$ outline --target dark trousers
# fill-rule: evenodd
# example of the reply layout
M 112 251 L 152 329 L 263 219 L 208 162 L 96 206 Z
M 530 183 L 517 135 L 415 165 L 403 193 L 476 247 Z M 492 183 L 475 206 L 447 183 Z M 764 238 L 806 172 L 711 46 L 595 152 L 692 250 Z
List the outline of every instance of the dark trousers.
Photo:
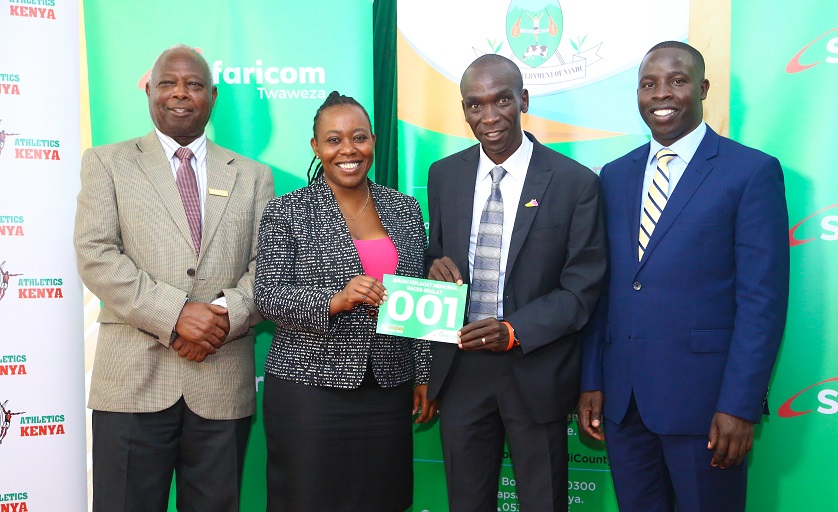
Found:
M 191 412 L 182 397 L 175 405 L 162 411 L 153 413 L 119 413 L 93 410 L 92 419 L 93 441 L 93 512 L 163 512 L 167 510 L 173 472 L 175 473 L 177 510 L 181 512 L 235 512 L 239 510 L 239 498 L 245 449 L 250 429 L 250 417 L 234 420 L 210 420 L 202 418 Z
M 712 467 L 710 463 L 714 452 L 707 449 L 708 435 L 660 435 L 649 430 L 644 423 L 632 396 L 625 418 L 618 424 L 606 420 L 605 429 L 607 440 L 606 444 L 618 503 L 620 512 L 693 512 L 744 512 L 747 481 L 747 462 L 724 469 Z
M 459 354 L 448 376 L 448 381 L 440 397 L 440 428 L 448 489 L 448 499 L 451 512 L 496 512 L 498 508 L 498 489 L 505 437 L 509 442 L 520 509 L 524 512 L 567 511 L 567 424 L 565 420 L 544 424 L 533 423 L 525 409 L 513 374 L 511 353 L 465 352 Z

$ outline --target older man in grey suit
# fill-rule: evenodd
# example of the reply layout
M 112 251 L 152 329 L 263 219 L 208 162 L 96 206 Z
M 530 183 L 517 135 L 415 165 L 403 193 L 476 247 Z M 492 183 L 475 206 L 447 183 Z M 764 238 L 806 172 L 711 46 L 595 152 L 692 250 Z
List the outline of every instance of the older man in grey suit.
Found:
M 190 47 L 175 46 L 160 54 L 146 86 L 150 113 L 156 129 L 144 137 L 90 149 L 83 156 L 74 239 L 81 279 L 104 302 L 88 406 L 93 409 L 93 511 L 166 510 L 173 471 L 176 477 L 178 511 L 238 511 L 243 458 L 255 402 L 253 339 L 248 328 L 261 319 L 252 299 L 258 225 L 264 207 L 274 193 L 271 169 L 213 144 L 203 133 L 217 95 L 206 61 Z

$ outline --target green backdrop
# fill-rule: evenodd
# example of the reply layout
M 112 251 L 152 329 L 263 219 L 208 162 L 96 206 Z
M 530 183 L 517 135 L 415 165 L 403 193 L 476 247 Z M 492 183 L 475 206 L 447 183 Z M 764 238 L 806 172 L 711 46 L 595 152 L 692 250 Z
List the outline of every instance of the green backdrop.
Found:
M 274 173 L 277 195 L 302 187 L 313 153 L 309 144 L 315 112 L 332 89 L 354 97 L 373 115 L 372 12 L 370 0 L 321 0 L 317 2 L 277 2 L 269 0 L 252 0 L 248 2 L 207 2 L 200 0 L 179 0 L 174 11 L 172 0 L 148 0 L 141 2 L 117 2 L 106 0 L 84 0 L 84 9 L 90 91 L 92 142 L 97 146 L 144 135 L 152 129 L 145 92 L 137 86 L 159 53 L 178 42 L 201 48 L 212 70 L 217 70 L 218 97 L 207 132 L 209 137 L 219 144 L 269 165 Z M 272 337 L 272 324 L 264 323 L 257 328 L 256 361 L 257 410 L 245 460 L 242 509 L 247 512 L 265 509 L 265 439 L 261 421 L 262 379 L 264 375 L 264 362 Z M 309 68 L 318 70 L 313 84 Z M 173 491 L 169 510 L 175 510 Z M 257 83 L 261 68 L 262 84 Z M 268 83 L 269 78 L 280 83 Z
M 833 487 L 838 448 L 834 440 L 838 427 L 837 381 L 823 382 L 838 377 L 838 326 L 833 311 L 838 302 L 838 246 L 835 242 L 838 210 L 830 207 L 838 204 L 838 153 L 836 149 L 838 102 L 838 7 L 834 0 L 803 0 L 796 2 L 753 0 L 732 1 L 731 136 L 740 142 L 763 150 L 779 158 L 784 168 L 790 223 L 794 229 L 791 251 L 791 293 L 786 333 L 769 391 L 770 416 L 758 427 L 749 480 L 748 510 L 752 512 L 775 511 L 782 512 L 836 510 Z M 796 63 L 813 66 L 799 72 Z M 812 411 L 794 416 L 790 411 Z
M 137 85 L 162 49 L 179 42 L 201 47 L 211 65 L 219 61 L 219 96 L 208 131 L 214 141 L 272 166 L 279 194 L 301 187 L 312 155 L 309 145 L 312 118 L 322 99 L 287 98 L 304 90 L 316 97 L 336 89 L 356 97 L 373 114 L 378 138 L 376 180 L 415 195 L 425 208 L 424 174 L 432 161 L 473 144 L 473 140 L 445 135 L 396 119 L 396 0 L 325 0 L 315 3 L 256 0 L 247 3 L 178 1 L 178 13 L 190 21 L 185 25 L 170 23 L 171 2 L 160 0 L 133 2 L 83 1 L 88 54 L 93 145 L 100 145 L 143 135 L 152 129 L 144 93 Z M 758 427 L 749 480 L 749 512 L 796 512 L 802 510 L 832 510 L 831 483 L 838 447 L 832 442 L 838 418 L 838 348 L 834 342 L 838 323 L 829 313 L 837 298 L 833 289 L 838 283 L 835 267 L 838 233 L 838 195 L 835 174 L 838 163 L 835 85 L 838 81 L 838 21 L 833 0 L 803 0 L 794 4 L 777 0 L 732 0 L 731 137 L 779 157 L 784 167 L 792 228 L 792 290 L 788 327 L 769 395 L 771 415 Z M 604 448 L 579 439 L 574 421 L 570 421 L 570 494 L 580 499 L 569 507 L 573 512 L 616 511 Z M 444 477 L 436 423 L 415 428 L 416 489 L 414 511 L 441 512 L 447 510 Z M 595 169 L 649 139 L 645 134 L 627 130 L 615 138 L 549 144 Z M 261 426 L 261 390 L 258 386 L 259 404 L 247 454 L 243 511 L 265 509 L 264 438 Z M 236 83 L 236 67 L 243 74 L 246 67 L 276 70 L 291 83 Z M 508 458 L 499 485 L 499 510 L 517 510 Z M 262 364 L 270 342 L 271 325 L 262 324 L 257 339 L 257 387 L 263 373 Z M 323 82 L 300 83 L 306 68 L 323 68 Z M 618 80 L 621 88 L 612 94 L 633 97 L 632 83 Z M 617 116 L 636 115 L 636 105 L 629 99 Z

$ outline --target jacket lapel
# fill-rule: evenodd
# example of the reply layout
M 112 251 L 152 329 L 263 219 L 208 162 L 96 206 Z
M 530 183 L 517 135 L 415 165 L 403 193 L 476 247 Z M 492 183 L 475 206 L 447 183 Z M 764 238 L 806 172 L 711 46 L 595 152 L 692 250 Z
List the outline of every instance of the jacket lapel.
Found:
M 718 148 L 719 136 L 708 127 L 705 136 L 676 186 L 669 199 L 649 242 L 648 246 L 640 263 L 640 267 L 643 266 L 682 211 L 689 202 L 701 184 L 714 167 L 708 160 L 718 155 Z
M 230 154 L 212 142 L 207 139 L 207 188 L 227 192 L 227 196 L 215 194 L 211 194 L 207 191 L 205 200 L 201 250 L 199 254 L 199 261 L 203 257 L 204 249 L 208 247 L 217 229 L 232 196 L 238 170 L 232 165 L 233 159 Z
M 479 159 L 479 144 L 464 153 L 462 165 L 458 168 L 450 170 L 456 175 L 455 179 L 450 181 L 453 191 L 449 196 L 455 203 L 450 210 L 443 207 L 442 211 L 454 211 L 453 219 L 458 219 L 455 223 L 456 235 L 455 253 L 453 257 L 456 262 L 463 262 L 465 266 L 460 266 L 461 273 L 468 274 L 467 282 L 471 282 L 471 278 L 468 263 L 468 254 L 474 203 L 474 190 L 476 175 Z
M 319 202 L 319 209 L 323 217 L 323 227 L 331 233 L 337 234 L 338 238 L 333 243 L 341 247 L 346 247 L 350 249 L 342 259 L 341 269 L 335 269 L 336 273 L 342 274 L 349 279 L 363 273 L 363 266 L 350 232 L 333 192 L 323 176 L 321 176 L 310 185 L 315 200 Z M 372 195 L 371 200 L 375 202 L 377 193 L 370 181 L 369 185 Z M 391 228 L 382 220 L 382 224 L 389 233 Z
M 165 152 L 157 137 L 156 132 L 152 132 L 139 140 L 138 145 L 140 152 L 137 161 L 141 170 L 152 184 L 161 198 L 163 204 L 189 246 L 193 245 L 191 234 L 183 205 L 171 168 L 171 164 L 165 157 Z
M 645 144 L 638 152 L 634 159 L 632 166 L 629 170 L 627 190 L 632 192 L 626 205 L 628 209 L 626 213 L 626 219 L 630 219 L 628 238 L 629 247 L 634 247 L 633 253 L 637 262 L 637 249 L 639 242 L 640 218 L 641 209 L 646 199 L 646 192 L 643 188 L 643 184 L 649 150 L 649 144 Z
M 543 203 L 543 196 L 555 172 L 549 165 L 544 146 L 531 137 L 533 144 L 533 150 L 518 205 L 507 257 L 506 274 L 507 280 L 510 275 L 518 255 L 525 241 L 538 210 L 537 206 L 529 208 L 524 205 L 534 199 L 539 203 Z

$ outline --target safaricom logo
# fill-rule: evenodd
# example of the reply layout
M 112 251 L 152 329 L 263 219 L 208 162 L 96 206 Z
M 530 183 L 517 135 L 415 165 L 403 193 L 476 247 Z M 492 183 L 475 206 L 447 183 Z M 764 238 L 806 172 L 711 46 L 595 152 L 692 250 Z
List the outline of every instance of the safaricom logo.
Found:
M 838 215 L 825 215 L 821 216 L 823 213 L 832 209 L 838 208 L 838 204 L 833 204 L 817 211 L 807 216 L 792 227 L 789 231 L 789 243 L 791 247 L 802 245 L 820 239 L 826 241 L 834 241 L 838 240 Z M 812 220 L 820 217 L 819 229 L 807 227 L 816 223 Z M 806 231 L 815 236 L 804 238 Z
M 801 49 L 789 62 L 786 67 L 786 73 L 793 74 L 806 70 L 823 62 L 834 64 L 838 64 L 838 37 L 833 37 L 823 42 L 823 41 L 828 34 L 838 31 L 838 27 L 835 27 L 816 38 Z M 804 53 L 808 53 L 807 63 L 801 62 Z M 822 58 L 811 63 L 810 59 Z M 811 46 L 813 47 L 812 51 L 807 52 Z M 827 55 L 824 58 L 824 51 Z
M 221 60 L 217 60 L 212 63 L 213 81 L 218 84 L 222 82 L 233 85 L 248 84 L 256 84 L 260 99 L 277 99 L 281 100 L 290 99 L 326 99 L 326 90 L 310 84 L 324 84 L 326 79 L 324 67 L 291 67 L 263 66 L 263 60 L 256 60 L 254 66 L 243 67 L 233 66 L 225 66 Z
M 779 416 L 785 418 L 791 418 L 811 413 L 816 411 L 821 414 L 830 415 L 838 413 L 838 390 L 831 388 L 838 387 L 838 377 L 833 377 L 807 387 L 794 395 L 781 405 L 778 411 Z M 817 396 L 817 400 L 820 405 L 816 409 L 798 410 L 793 409 L 792 406 L 800 396 L 805 394 L 809 395 L 807 392 L 812 389 L 830 382 L 837 382 L 830 387 L 825 387 L 818 392 Z
M 224 82 L 228 84 L 269 84 L 273 85 L 282 84 L 325 84 L 325 71 L 323 67 L 285 67 L 271 66 L 263 67 L 263 60 L 256 60 L 254 66 L 248 67 L 225 66 L 221 60 L 215 60 L 212 64 L 213 82 L 218 83 Z
M 313 88 L 310 84 L 325 84 L 326 76 L 324 67 L 290 67 L 264 66 L 262 60 L 256 60 L 254 66 L 225 66 L 222 60 L 214 60 L 211 65 L 213 82 L 217 84 L 224 83 L 234 85 L 246 84 L 269 85 L 291 85 L 291 87 L 269 89 L 265 87 L 257 87 L 260 99 L 326 99 L 326 91 L 321 88 Z M 144 91 L 152 70 L 148 69 L 138 82 L 138 88 Z M 203 50 L 196 46 L 195 51 L 203 55 Z M 301 88 L 297 85 L 309 85 L 310 87 Z

